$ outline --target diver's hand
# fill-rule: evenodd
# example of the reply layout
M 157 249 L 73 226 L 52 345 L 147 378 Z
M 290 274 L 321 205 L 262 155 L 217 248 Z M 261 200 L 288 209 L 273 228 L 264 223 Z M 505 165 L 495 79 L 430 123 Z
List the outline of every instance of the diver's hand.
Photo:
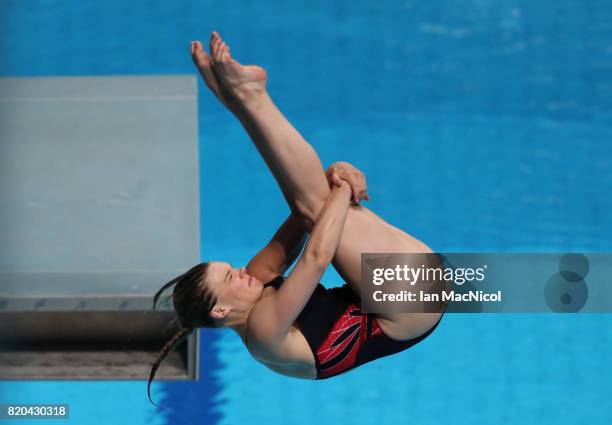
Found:
M 341 161 L 332 164 L 326 171 L 326 175 L 329 185 L 341 186 L 341 182 L 345 181 L 350 185 L 352 193 L 352 201 L 356 203 L 363 199 L 369 200 L 369 196 L 367 192 L 367 187 L 365 175 L 359 170 L 349 163 Z

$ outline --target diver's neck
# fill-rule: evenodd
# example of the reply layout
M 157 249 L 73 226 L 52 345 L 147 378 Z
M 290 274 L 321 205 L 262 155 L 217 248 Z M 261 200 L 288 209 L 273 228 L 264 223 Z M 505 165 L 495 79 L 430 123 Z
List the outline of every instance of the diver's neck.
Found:
M 249 313 L 250 313 L 250 309 L 246 312 L 242 314 L 241 313 L 241 317 L 237 318 L 231 323 L 225 326 L 230 328 L 238 334 L 245 344 L 246 344 L 247 325 L 247 321 Z
M 264 291 L 262 291 L 257 301 L 250 306 L 247 310 L 238 313 L 237 317 L 234 317 L 232 321 L 225 325 L 235 331 L 241 338 L 246 345 L 247 324 L 248 318 L 250 314 L 252 309 L 262 297 Z

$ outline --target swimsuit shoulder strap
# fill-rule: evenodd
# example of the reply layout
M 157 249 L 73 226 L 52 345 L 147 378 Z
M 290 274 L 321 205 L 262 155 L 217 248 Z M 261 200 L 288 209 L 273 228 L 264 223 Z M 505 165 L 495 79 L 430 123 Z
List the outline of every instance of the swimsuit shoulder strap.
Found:
M 264 288 L 269 287 L 267 286 L 272 286 L 276 289 L 278 289 L 282 284 L 284 280 L 284 277 L 279 275 L 268 283 L 264 284 Z

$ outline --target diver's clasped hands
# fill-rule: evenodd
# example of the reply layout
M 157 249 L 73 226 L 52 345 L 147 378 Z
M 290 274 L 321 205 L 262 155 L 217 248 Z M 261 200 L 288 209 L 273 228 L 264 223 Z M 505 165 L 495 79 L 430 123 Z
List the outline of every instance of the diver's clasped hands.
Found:
M 341 161 L 332 164 L 326 171 L 327 180 L 329 185 L 341 186 L 341 182 L 344 181 L 350 185 L 352 193 L 352 201 L 356 203 L 363 199 L 369 200 L 369 196 L 367 192 L 367 187 L 365 175 L 359 170 L 349 163 Z

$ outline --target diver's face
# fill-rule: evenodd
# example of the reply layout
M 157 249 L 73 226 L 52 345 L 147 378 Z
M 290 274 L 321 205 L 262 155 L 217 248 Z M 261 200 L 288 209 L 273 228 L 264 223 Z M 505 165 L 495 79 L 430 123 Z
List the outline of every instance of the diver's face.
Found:
M 230 309 L 244 310 L 250 307 L 260 298 L 263 288 L 263 284 L 254 277 L 249 275 L 244 267 L 238 268 L 233 267 L 229 263 L 223 262 L 211 262 L 207 273 L 206 282 L 209 288 L 217 296 L 217 305 Z

